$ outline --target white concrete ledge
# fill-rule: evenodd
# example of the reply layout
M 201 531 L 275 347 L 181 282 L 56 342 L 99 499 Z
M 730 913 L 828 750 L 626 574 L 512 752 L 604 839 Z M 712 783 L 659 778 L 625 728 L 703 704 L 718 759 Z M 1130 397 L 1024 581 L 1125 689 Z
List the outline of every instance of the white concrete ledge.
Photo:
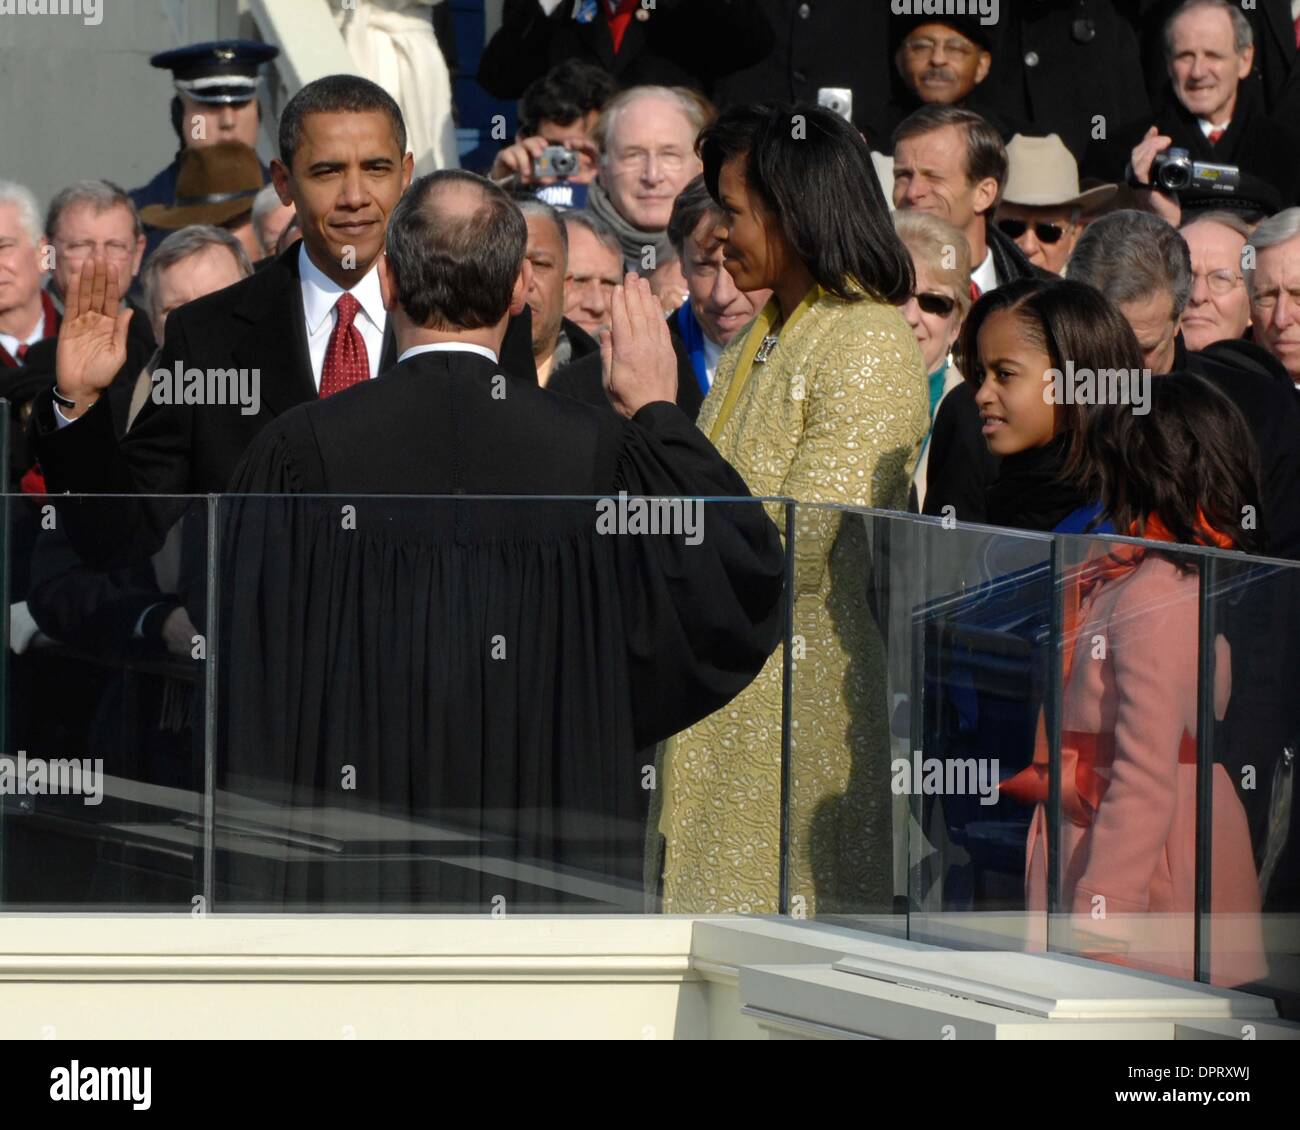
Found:
M 824 1038 L 1000 1039 L 1017 1038 L 1295 1038 L 1297 1028 L 1277 1021 L 1271 1001 L 1056 955 L 953 951 L 819 923 L 793 920 L 671 917 L 169 916 L 0 915 L 0 1037 L 154 1038 L 259 1036 L 301 1038 Z

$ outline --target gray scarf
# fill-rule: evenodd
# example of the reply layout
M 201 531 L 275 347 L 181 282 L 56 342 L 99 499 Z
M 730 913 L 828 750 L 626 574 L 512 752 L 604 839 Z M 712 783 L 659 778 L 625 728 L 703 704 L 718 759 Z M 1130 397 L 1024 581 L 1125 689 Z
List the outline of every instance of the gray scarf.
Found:
M 665 230 L 645 231 L 632 225 L 617 210 L 608 194 L 597 180 L 590 185 L 587 205 L 588 209 L 611 226 L 617 235 L 624 255 L 625 269 L 640 274 L 649 272 L 643 265 L 646 247 L 654 247 L 654 263 L 658 264 L 674 256 Z

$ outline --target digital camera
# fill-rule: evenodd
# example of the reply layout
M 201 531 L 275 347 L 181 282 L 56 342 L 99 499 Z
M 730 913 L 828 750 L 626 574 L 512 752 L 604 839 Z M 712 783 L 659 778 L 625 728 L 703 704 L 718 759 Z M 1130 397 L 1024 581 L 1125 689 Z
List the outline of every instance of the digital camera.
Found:
M 533 172 L 536 179 L 548 177 L 565 178 L 573 176 L 579 169 L 579 157 L 576 151 L 560 146 L 548 146 L 534 162 Z
M 1188 150 L 1180 148 L 1170 148 L 1154 158 L 1151 170 L 1151 184 L 1170 192 L 1198 191 L 1230 194 L 1236 192 L 1240 186 L 1241 176 L 1239 167 L 1194 161 Z

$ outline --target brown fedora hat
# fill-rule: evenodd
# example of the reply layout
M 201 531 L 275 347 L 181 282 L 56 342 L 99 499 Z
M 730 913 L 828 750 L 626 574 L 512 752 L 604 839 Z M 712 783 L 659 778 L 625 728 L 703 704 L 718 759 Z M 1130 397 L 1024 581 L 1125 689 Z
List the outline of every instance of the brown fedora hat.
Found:
M 140 210 L 141 220 L 154 227 L 173 231 L 194 224 L 221 225 L 251 210 L 254 198 L 264 185 L 262 167 L 253 148 L 238 142 L 222 142 L 210 146 L 185 150 L 181 153 L 173 205 L 149 205 Z

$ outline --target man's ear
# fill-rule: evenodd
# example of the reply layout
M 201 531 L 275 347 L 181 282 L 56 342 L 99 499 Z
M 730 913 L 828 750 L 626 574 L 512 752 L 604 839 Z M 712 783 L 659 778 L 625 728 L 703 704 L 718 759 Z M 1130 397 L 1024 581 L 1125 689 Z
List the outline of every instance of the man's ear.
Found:
M 402 163 L 402 183 L 403 193 L 409 187 L 413 178 L 414 160 L 412 152 L 407 152 L 404 157 Z
M 531 263 L 526 257 L 523 261 L 513 289 L 510 311 L 512 317 L 520 315 L 526 303 L 527 295 L 532 283 L 533 271 Z
M 974 197 L 975 213 L 980 214 L 989 213 L 996 202 L 999 190 L 998 181 L 992 177 L 986 177 L 977 183 L 974 190 Z
M 991 67 L 992 57 L 990 53 L 982 50 L 979 54 L 979 58 L 974 79 L 975 85 L 978 85 L 985 80 Z
M 381 252 L 377 262 L 378 268 L 378 278 L 380 285 L 383 304 L 386 311 L 393 311 L 398 306 L 398 283 L 390 262 L 385 253 Z
M 1238 70 L 1238 76 L 1239 80 L 1243 80 L 1248 77 L 1252 69 L 1255 56 L 1255 46 L 1252 44 L 1243 51 Z
M 132 278 L 138 276 L 147 245 L 147 237 L 142 233 L 137 239 L 135 248 L 132 258 L 132 265 L 131 272 Z
M 273 158 L 270 165 L 271 177 L 281 204 L 287 206 L 297 206 L 291 188 L 292 174 L 288 167 L 278 158 Z

